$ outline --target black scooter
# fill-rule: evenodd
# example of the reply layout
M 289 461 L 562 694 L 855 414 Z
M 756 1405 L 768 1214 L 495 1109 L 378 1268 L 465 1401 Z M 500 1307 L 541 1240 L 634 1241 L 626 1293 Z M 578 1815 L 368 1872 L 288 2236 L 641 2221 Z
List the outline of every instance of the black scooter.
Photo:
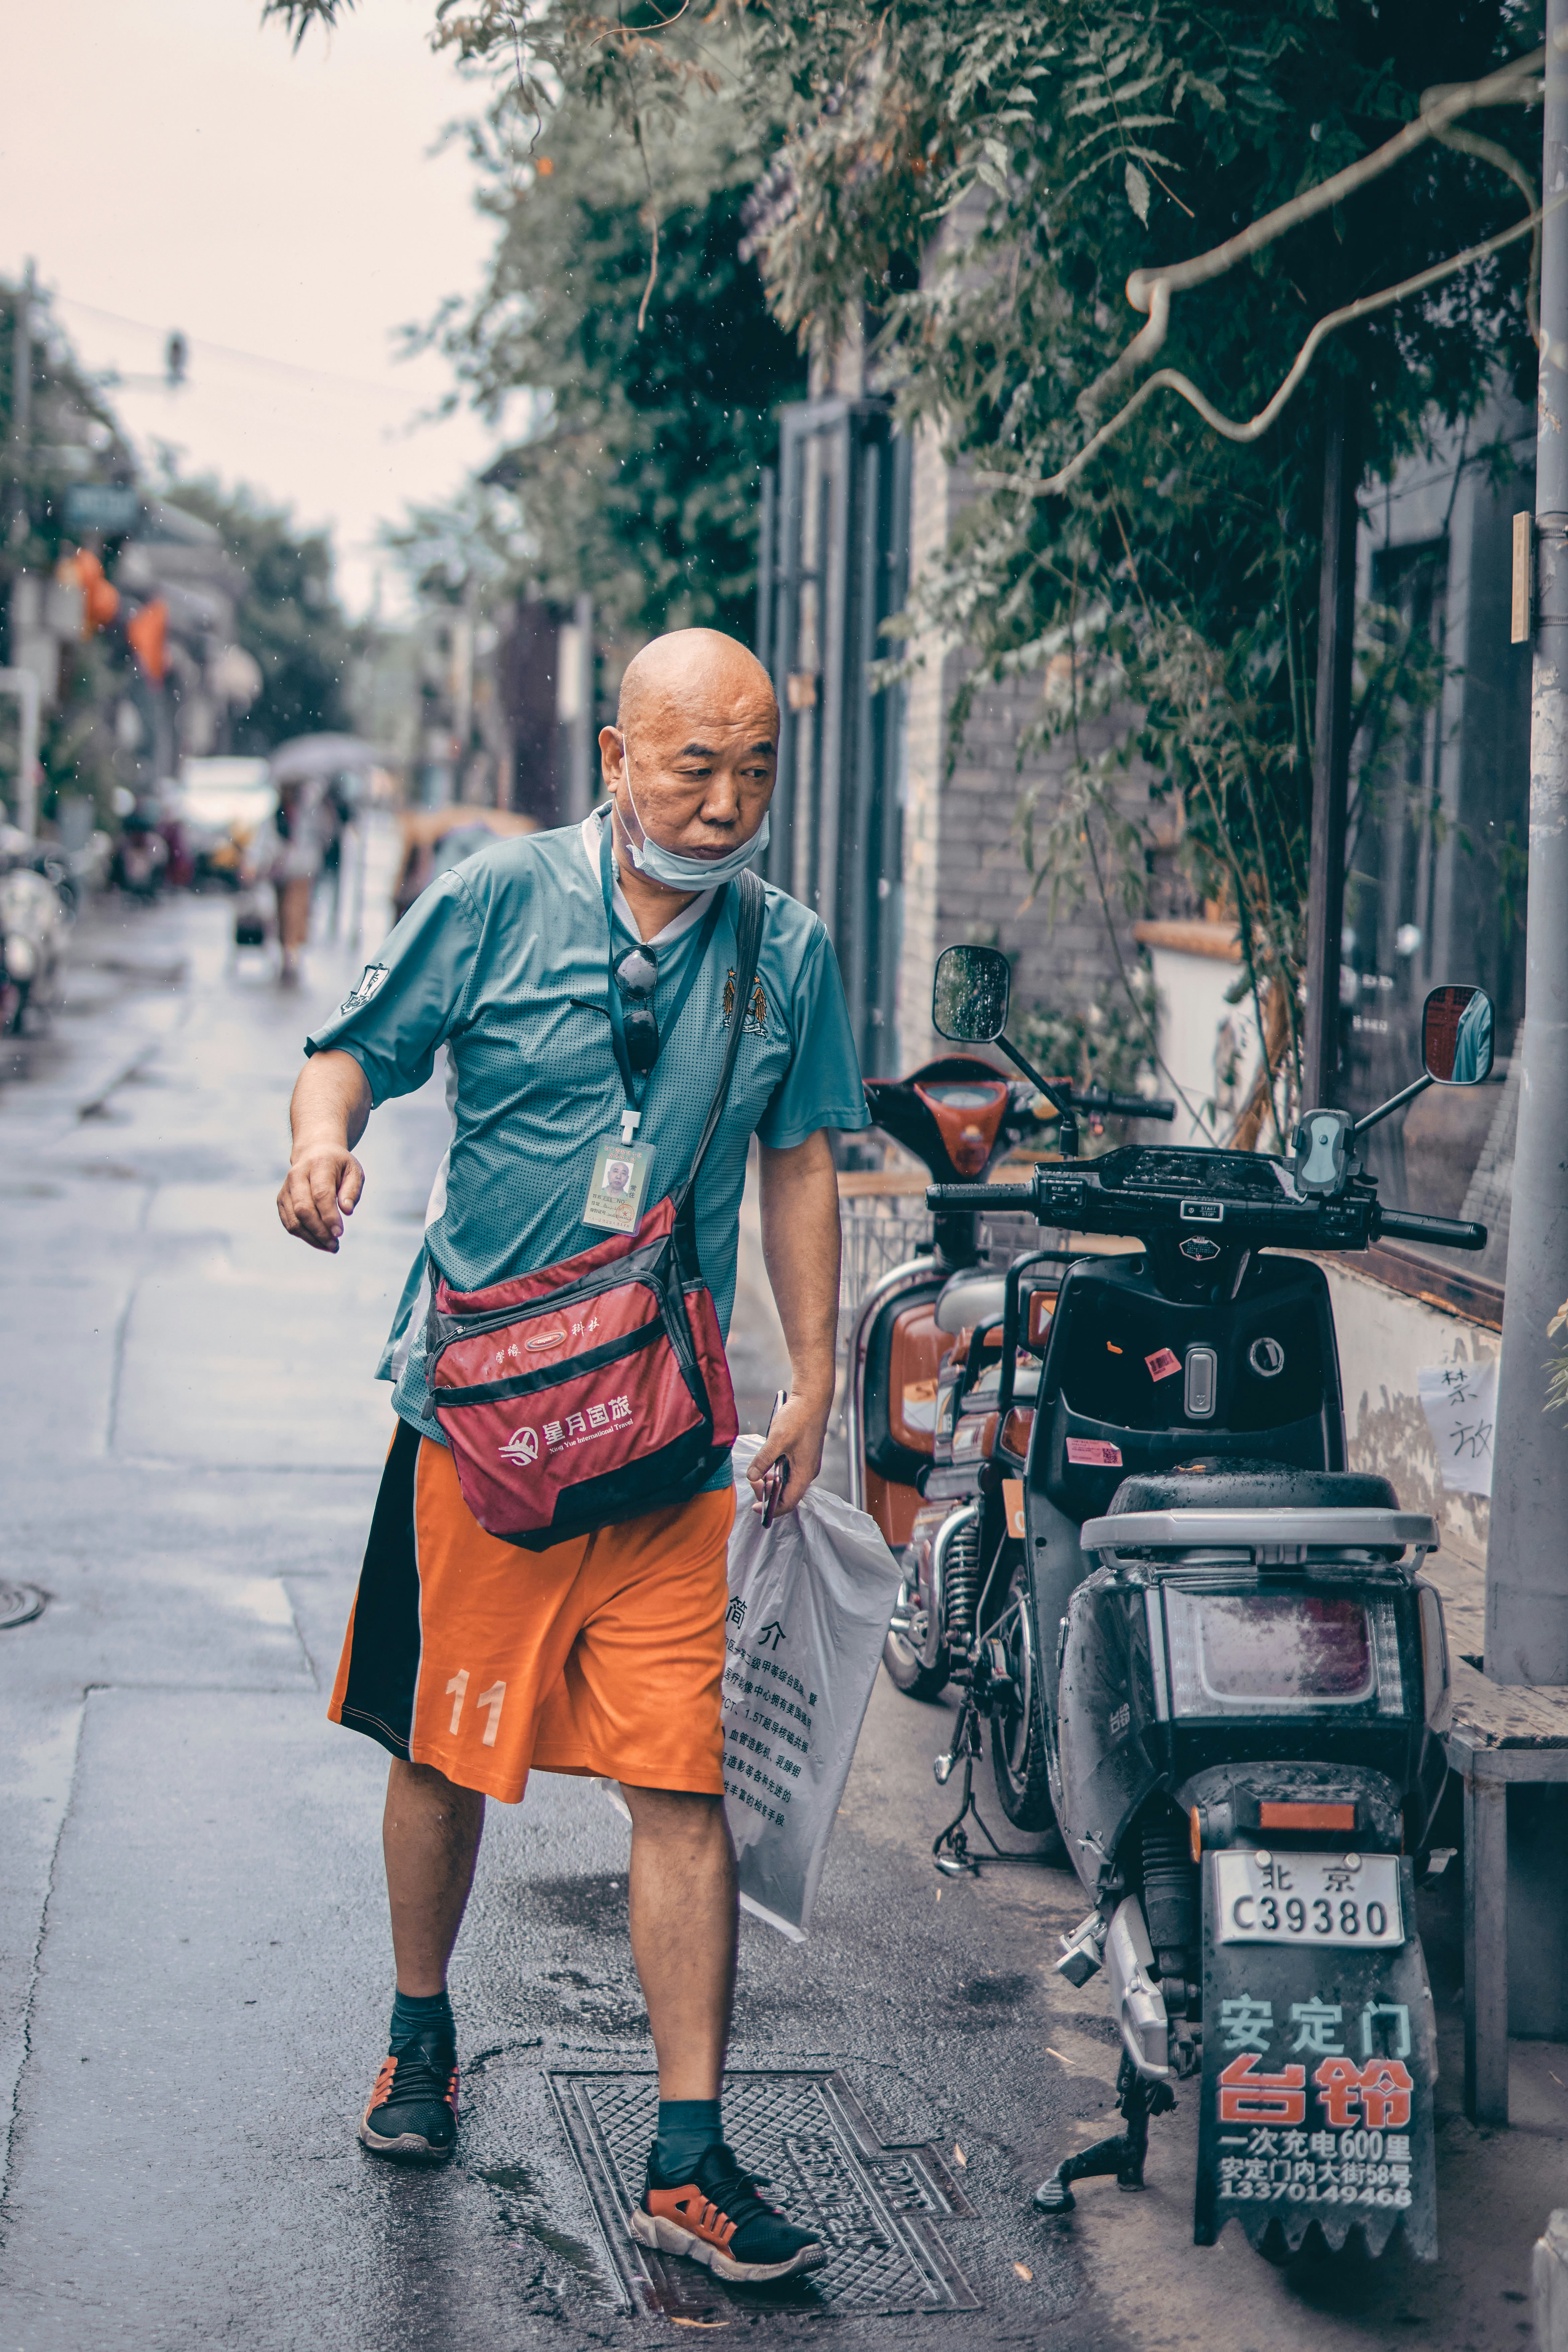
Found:
M 1065 1271 L 1046 1328 L 1021 1307 L 1028 1261 L 1009 1270 L 998 1411 L 1005 1411 L 1021 1336 L 1039 1361 L 1021 1499 L 1029 1606 L 1053 1660 L 1040 1690 L 1046 1777 L 1069 1856 L 1094 1903 L 1057 1964 L 1074 1984 L 1104 1968 L 1124 2051 L 1118 2088 L 1124 2132 L 1059 2164 L 1034 2200 L 1048 2214 L 1071 2210 L 1073 2182 L 1102 2175 L 1141 2188 L 1150 2118 L 1174 2105 L 1173 2079 L 1201 2077 L 1195 2240 L 1210 2244 L 1233 2215 L 1260 2251 L 1282 2260 L 1312 2233 L 1335 2251 L 1354 2232 L 1377 2254 L 1399 2224 L 1412 2253 L 1435 2257 L 1434 2019 L 1414 1906 L 1445 1779 L 1449 1681 L 1441 1600 L 1419 1570 L 1437 1534 L 1378 1476 L 1350 1473 L 1328 1283 L 1304 1252 L 1359 1250 L 1382 1234 L 1479 1250 L 1484 1227 L 1381 1208 L 1357 1161 L 1364 1130 L 1430 1083 L 1476 1084 L 1491 1066 L 1491 1004 L 1480 990 L 1448 986 L 1427 1000 L 1424 1076 L 1364 1121 L 1333 1108 L 1307 1112 L 1294 1135 L 1292 1164 L 1253 1153 L 1134 1145 L 1078 1167 L 1042 1166 L 1028 1186 L 932 1186 L 934 1211 L 1030 1209 L 1041 1225 L 1136 1238 L 1138 1254 L 1077 1260 Z M 937 966 L 938 1031 L 970 1045 L 998 1037 L 1007 1016 L 1008 965 L 993 950 L 949 949 Z

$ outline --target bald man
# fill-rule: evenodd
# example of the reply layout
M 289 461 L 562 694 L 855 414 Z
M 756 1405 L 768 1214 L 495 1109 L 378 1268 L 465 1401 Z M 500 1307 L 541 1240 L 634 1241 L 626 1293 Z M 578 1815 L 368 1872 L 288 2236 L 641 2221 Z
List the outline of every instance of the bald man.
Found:
M 728 1461 L 689 1501 L 531 1553 L 489 1537 L 467 1510 L 425 1386 L 420 1297 L 429 1263 L 463 1294 L 556 1265 L 601 1238 L 585 1218 L 613 1188 L 618 1219 L 653 1206 L 685 1178 L 712 1100 L 732 1022 L 743 1028 L 729 1099 L 696 1186 L 699 1256 L 724 1329 L 735 1293 L 739 1206 L 750 1137 L 758 1138 L 764 1256 L 791 1359 L 791 1390 L 749 1472 L 754 1487 L 787 1456 L 786 1512 L 818 1474 L 834 1383 L 840 1224 L 829 1132 L 868 1121 L 833 950 L 817 917 L 769 887 L 755 986 L 738 1002 L 732 878 L 762 851 L 776 771 L 779 714 L 767 671 L 735 640 L 695 629 L 657 638 L 627 668 L 615 726 L 599 737 L 607 800 L 582 825 L 497 844 L 455 867 L 420 897 L 337 1013 L 312 1034 L 292 1102 L 293 1154 L 277 1205 L 285 1229 L 319 1251 L 337 1252 L 365 1180 L 352 1150 L 375 1104 L 423 1085 L 445 1045 L 455 1129 L 382 1363 L 397 1419 L 329 1713 L 392 1751 L 383 1837 L 397 1981 L 388 2055 L 359 2127 L 369 2151 L 402 2161 L 444 2161 L 455 2147 L 458 2066 L 446 1975 L 472 1880 L 487 1796 L 517 1803 L 533 1769 L 618 1780 L 632 1814 L 629 1928 L 659 2067 L 659 2122 L 632 2233 L 646 2246 L 699 2260 L 726 2279 L 761 2283 L 821 2267 L 827 2247 L 764 2200 L 722 2135 L 719 2094 L 733 1997 L 737 1920 L 734 1852 L 725 1815 L 720 1698 L 733 1479 Z M 632 1164 L 630 1185 L 607 1188 L 610 1163 Z

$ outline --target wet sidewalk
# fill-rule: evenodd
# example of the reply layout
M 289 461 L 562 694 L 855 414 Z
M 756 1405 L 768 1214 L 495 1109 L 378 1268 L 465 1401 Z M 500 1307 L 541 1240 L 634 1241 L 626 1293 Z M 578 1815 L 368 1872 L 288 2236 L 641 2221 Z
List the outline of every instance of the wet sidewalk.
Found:
M 1106 2129 L 1116 2042 L 1097 1985 L 1076 1995 L 1050 1973 L 1056 1937 L 1085 1906 L 1071 1875 L 1030 1865 L 954 1885 L 931 1872 L 929 1843 L 953 1803 L 928 1772 L 951 1717 L 877 1688 L 808 1945 L 745 1922 L 731 2105 L 797 2210 L 815 2210 L 836 2248 L 830 2286 L 774 2304 L 728 2297 L 685 2265 L 651 2308 L 619 2248 L 613 2189 L 646 2131 L 651 2051 L 625 1938 L 626 1830 L 594 1788 L 540 1777 L 519 1809 L 495 1808 L 453 1979 L 465 2076 L 461 2161 L 443 2175 L 400 2174 L 366 2158 L 352 2132 L 382 2051 L 392 1976 L 378 1853 L 383 1756 L 325 1722 L 325 1704 L 388 1432 L 386 1393 L 369 1376 L 418 1235 L 446 1123 L 437 1087 L 377 1113 L 362 1150 L 370 1184 L 336 1261 L 286 1242 L 273 1209 L 302 1033 L 353 977 L 345 950 L 317 948 L 307 990 L 283 997 L 258 960 L 229 958 L 225 901 L 94 915 L 78 1001 L 0 1082 L 0 1454 L 5 1478 L 0 1576 L 47 1593 L 43 1614 L 0 1637 L 0 2346 L 22 2352 L 287 2352 L 319 2341 L 373 2352 L 644 2345 L 695 2324 L 763 2345 L 1221 2347 L 1230 2351 L 1517 2343 L 1530 2235 L 1567 2190 L 1556 2137 L 1490 2142 L 1449 2121 L 1440 2177 L 1446 2259 L 1434 2272 L 1395 2266 L 1344 2305 L 1263 2266 L 1236 2237 L 1206 2255 L 1190 2247 L 1191 2101 L 1155 2140 L 1145 2199 L 1095 2184 L 1070 2228 L 1030 2215 L 1030 2191 L 1061 2150 Z M 766 1409 L 779 1366 L 754 1236 L 735 1332 L 743 1424 Z
M 99 999 L 91 1016 L 61 1013 L 0 1095 L 5 1576 L 47 1593 L 44 1614 L 0 1639 L 0 1681 L 10 1734 L 0 1767 L 0 2115 L 9 2116 L 0 2339 L 22 2347 L 508 2344 L 641 2338 L 667 2321 L 636 2315 L 561 2117 L 585 2069 L 591 2104 L 613 2081 L 638 2132 L 651 2053 L 624 1937 L 625 1828 L 593 1788 L 539 1779 L 517 1813 L 496 1807 L 454 1984 L 466 2073 L 462 2165 L 435 2179 L 392 2173 L 363 2158 L 351 2131 L 382 2049 L 391 1977 L 378 1848 L 384 1758 L 325 1722 L 324 1706 L 389 1425 L 385 1391 L 368 1378 L 417 1237 L 446 1121 L 436 1086 L 377 1114 L 363 1147 L 368 1192 L 336 1261 L 287 1244 L 273 1208 L 303 1029 L 352 977 L 342 951 L 317 949 L 307 991 L 283 997 L 259 959 L 229 957 L 226 903 L 209 899 L 97 916 L 79 944 L 98 960 L 72 989 Z M 737 2066 L 786 2071 L 804 2097 L 837 2076 L 863 2123 L 862 2179 L 876 2179 L 883 2143 L 951 2142 L 977 2085 L 932 2082 L 932 2011 L 967 1951 L 934 1965 L 903 1918 L 903 1853 L 858 1854 L 846 1836 L 812 1944 L 801 1950 L 748 1927 Z M 754 1238 L 736 1322 L 743 1421 L 765 1411 L 780 1368 Z M 940 2330 L 955 2306 L 931 2275 L 883 2278 L 879 2303 L 926 2299 L 925 2315 L 888 2324 L 871 2288 L 835 2326 Z M 966 2242 L 952 2264 L 962 2293 L 1013 2305 L 1013 2325 L 1040 2301 L 995 2253 Z M 758 2323 L 792 2334 L 821 2325 L 810 2302 Z M 701 2320 L 716 2298 L 700 2272 L 677 2296 Z

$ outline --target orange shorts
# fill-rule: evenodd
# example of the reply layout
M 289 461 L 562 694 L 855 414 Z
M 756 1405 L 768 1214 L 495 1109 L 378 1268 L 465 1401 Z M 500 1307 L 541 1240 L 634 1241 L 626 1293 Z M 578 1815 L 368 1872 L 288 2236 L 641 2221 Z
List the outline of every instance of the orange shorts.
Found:
M 611 1778 L 634 1786 L 723 1794 L 721 1687 L 733 1491 L 716 1492 L 533 1553 L 486 1535 L 464 1504 L 451 1452 L 400 1421 L 386 1465 L 329 1708 L 330 1719 L 369 1735 L 399 1758 L 435 1767 L 454 1782 L 511 1803 L 521 1800 L 530 1769 Z

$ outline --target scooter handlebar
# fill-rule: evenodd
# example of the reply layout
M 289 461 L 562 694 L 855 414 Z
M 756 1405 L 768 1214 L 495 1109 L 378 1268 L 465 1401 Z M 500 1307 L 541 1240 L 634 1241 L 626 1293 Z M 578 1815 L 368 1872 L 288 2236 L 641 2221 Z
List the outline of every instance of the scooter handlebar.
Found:
M 1375 1217 L 1375 1238 L 1388 1237 L 1475 1251 L 1486 1248 L 1489 1229 L 1481 1223 L 1378 1207 Z
M 932 1211 L 1032 1211 L 1035 1205 L 1035 1190 L 1032 1184 L 936 1184 L 926 1187 L 925 1202 Z
M 1071 1090 L 1071 1108 L 1098 1115 L 1169 1122 L 1174 1121 L 1176 1107 L 1175 1101 L 1170 1098 L 1110 1092 L 1090 1088 Z
M 927 1206 L 936 1213 L 1031 1212 L 1040 1223 L 1079 1232 L 1178 1235 L 1191 1257 L 1194 1241 L 1207 1245 L 1203 1255 L 1215 1255 L 1215 1244 L 1357 1251 L 1384 1237 L 1478 1252 L 1487 1246 L 1487 1227 L 1479 1223 L 1405 1211 L 1385 1210 L 1365 1195 L 1297 1202 L 1287 1197 L 1239 1199 L 1218 1193 L 1206 1198 L 1198 1169 L 1184 1181 L 1182 1169 L 1144 1194 L 1102 1182 L 1092 1162 L 1069 1161 L 1039 1170 L 1033 1183 L 933 1183 L 925 1191 Z

